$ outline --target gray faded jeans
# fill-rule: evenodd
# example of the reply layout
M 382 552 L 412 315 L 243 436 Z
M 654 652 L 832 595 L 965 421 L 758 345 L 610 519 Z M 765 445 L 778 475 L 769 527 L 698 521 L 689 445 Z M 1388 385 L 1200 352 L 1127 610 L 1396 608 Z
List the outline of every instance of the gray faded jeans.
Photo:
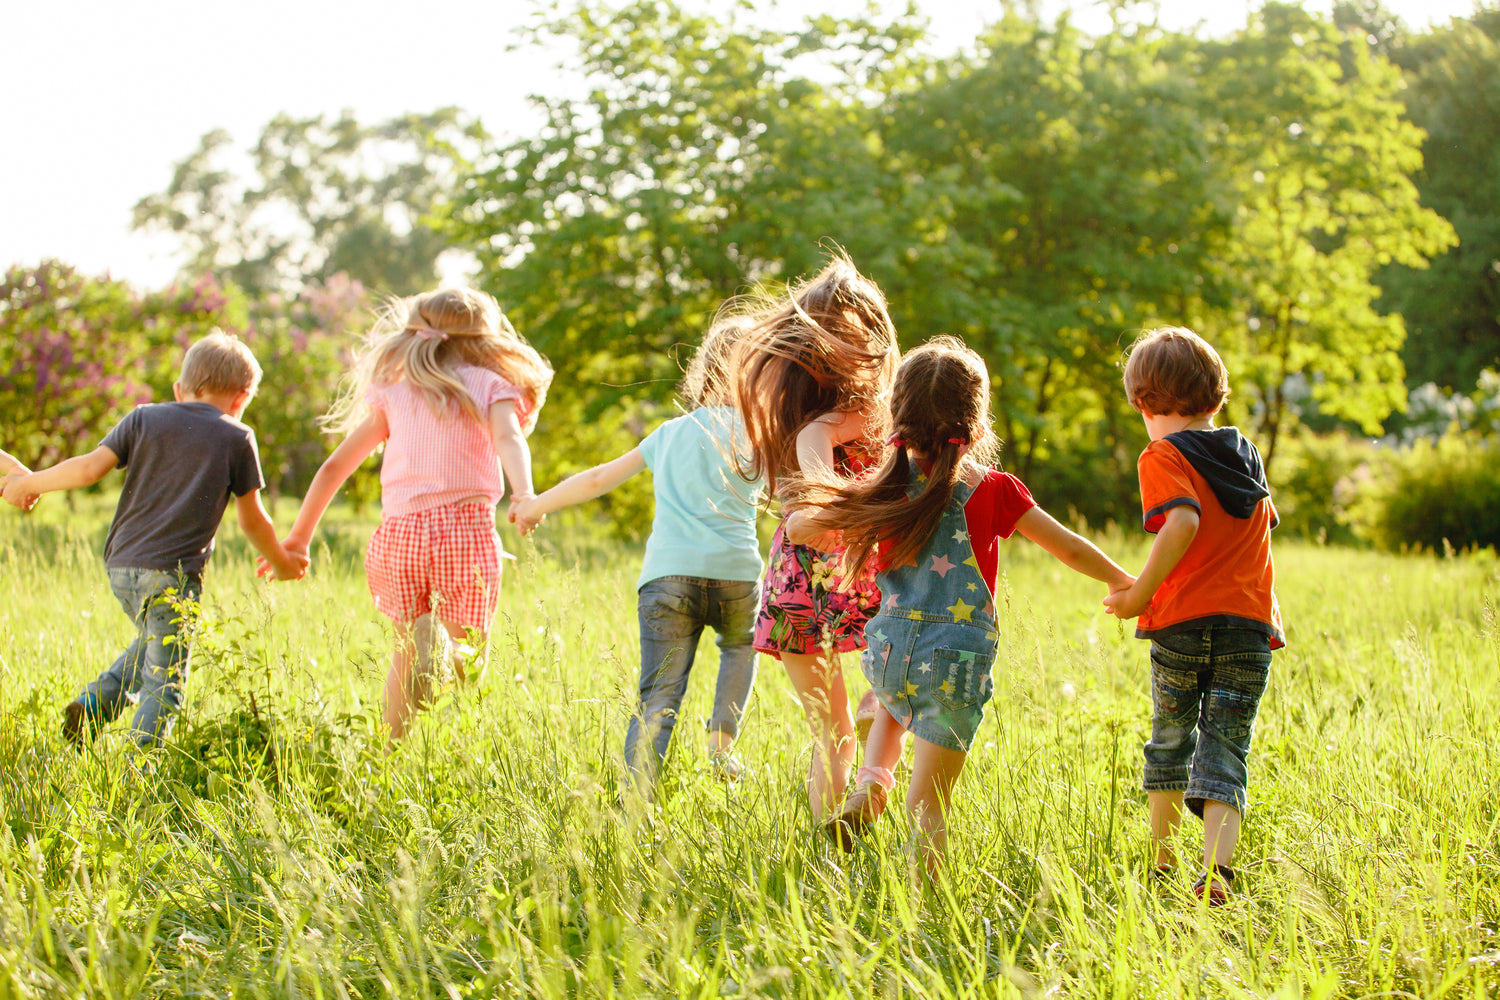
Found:
M 183 700 L 183 690 L 188 668 L 188 645 L 182 634 L 184 614 L 173 606 L 186 597 L 196 603 L 202 592 L 201 577 L 190 574 L 138 568 L 110 568 L 108 574 L 113 593 L 137 627 L 137 636 L 111 666 L 90 683 L 78 698 L 91 722 L 105 724 L 120 715 L 129 695 L 140 694 L 132 724 L 131 738 L 142 747 L 152 746 L 168 738 Z
M 752 631 L 759 600 L 759 583 L 670 576 L 647 581 L 638 592 L 641 659 L 638 709 L 629 722 L 625 743 L 625 762 L 640 781 L 652 782 L 668 749 L 703 628 L 716 630 L 720 661 L 710 728 L 736 738 L 755 682 L 756 653 L 752 644 Z M 637 744 L 650 744 L 649 754 Z

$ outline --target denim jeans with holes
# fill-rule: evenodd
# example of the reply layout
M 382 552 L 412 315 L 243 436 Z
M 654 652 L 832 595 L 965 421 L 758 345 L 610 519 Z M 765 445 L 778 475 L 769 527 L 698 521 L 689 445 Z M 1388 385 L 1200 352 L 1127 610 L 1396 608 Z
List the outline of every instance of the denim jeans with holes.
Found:
M 102 725 L 119 716 L 129 695 L 140 695 L 132 723 L 132 739 L 140 746 L 151 746 L 168 738 L 181 705 L 188 666 L 188 644 L 181 636 L 184 614 L 172 606 L 186 597 L 196 602 L 203 591 L 200 576 L 152 569 L 110 568 L 108 574 L 112 591 L 139 630 L 135 639 L 107 670 L 89 684 L 79 698 L 89 718 Z
M 1149 792 L 1183 790 L 1186 806 L 1201 817 L 1206 799 L 1224 803 L 1246 813 L 1247 760 L 1256 713 L 1266 686 L 1272 657 L 1267 636 L 1252 629 L 1217 625 L 1157 637 L 1151 642 L 1152 737 L 1145 747 L 1144 789 Z
M 759 582 L 726 581 L 684 576 L 667 576 L 646 582 L 638 591 L 641 657 L 638 709 L 629 724 L 624 749 L 625 763 L 640 780 L 653 781 L 668 748 L 703 629 L 711 626 L 717 633 L 720 661 L 710 728 L 736 738 L 755 680 L 756 654 L 752 644 L 752 632 L 759 600 Z M 654 752 L 636 754 L 642 735 L 647 736 Z

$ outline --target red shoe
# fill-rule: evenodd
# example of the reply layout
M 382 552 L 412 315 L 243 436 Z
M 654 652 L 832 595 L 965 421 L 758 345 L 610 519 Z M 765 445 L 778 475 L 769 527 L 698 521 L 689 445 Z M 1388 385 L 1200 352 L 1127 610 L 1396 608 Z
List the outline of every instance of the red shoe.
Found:
M 876 781 L 860 786 L 847 798 L 840 813 L 826 821 L 824 825 L 825 832 L 843 851 L 852 851 L 856 840 L 876 821 L 886 808 L 888 800 L 888 790 Z
M 1204 873 L 1193 886 L 1194 893 L 1201 898 L 1206 898 L 1210 907 L 1224 906 L 1233 896 L 1232 885 L 1235 875 L 1231 867 L 1223 865 L 1214 865 L 1212 871 Z

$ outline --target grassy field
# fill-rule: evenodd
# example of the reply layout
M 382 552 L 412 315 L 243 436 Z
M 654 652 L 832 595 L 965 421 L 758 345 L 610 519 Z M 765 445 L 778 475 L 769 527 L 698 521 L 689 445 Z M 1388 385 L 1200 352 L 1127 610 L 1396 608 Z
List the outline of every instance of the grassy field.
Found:
M 248 548 L 227 529 L 207 582 L 207 616 L 175 745 L 138 768 L 127 758 L 120 724 L 80 756 L 60 740 L 59 708 L 128 641 L 130 626 L 109 593 L 98 554 L 108 513 L 85 498 L 76 514 L 50 497 L 32 518 L 0 514 L 0 996 L 341 996 L 1476 997 L 1500 994 L 1500 567 L 1495 556 L 1403 557 L 1285 544 L 1278 549 L 1279 592 L 1290 631 L 1257 725 L 1239 898 L 1218 912 L 1203 910 L 1180 883 L 1161 892 L 1142 883 L 1149 852 L 1139 750 L 1150 726 L 1145 644 L 1099 610 L 1100 587 L 1067 573 L 1019 538 L 1003 548 L 1002 657 L 994 700 L 959 790 L 947 877 L 935 890 L 913 889 L 905 865 L 908 833 L 897 809 L 858 854 L 839 856 L 815 830 L 800 790 L 810 754 L 806 729 L 777 663 L 765 660 L 741 749 L 753 777 L 729 789 L 707 775 L 695 721 L 706 714 L 716 658 L 705 645 L 656 807 L 617 811 L 618 756 L 637 674 L 633 592 L 637 553 L 555 549 L 571 532 L 553 529 L 508 578 L 484 681 L 445 698 L 393 755 L 382 750 L 377 703 L 389 642 L 364 590 L 360 558 L 368 523 L 337 521 L 302 585 L 258 585 Z M 1127 566 L 1140 564 L 1144 543 L 1102 540 Z

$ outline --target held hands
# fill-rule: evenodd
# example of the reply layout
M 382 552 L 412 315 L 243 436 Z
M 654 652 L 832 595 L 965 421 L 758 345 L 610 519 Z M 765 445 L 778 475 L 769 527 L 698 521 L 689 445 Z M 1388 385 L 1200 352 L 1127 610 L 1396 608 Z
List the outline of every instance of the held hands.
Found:
M 305 542 L 280 545 L 282 558 L 273 560 L 263 556 L 257 557 L 257 577 L 285 581 L 300 580 L 305 574 L 311 562 Z
M 1129 619 L 1136 618 L 1150 607 L 1151 594 L 1142 594 L 1136 580 L 1131 579 L 1128 584 L 1118 584 L 1111 586 L 1109 594 L 1102 602 L 1107 611 L 1121 619 Z
M 536 496 L 532 494 L 516 494 L 512 493 L 506 519 L 517 526 L 521 536 L 529 536 L 545 517 L 545 513 L 540 511 Z
M 41 495 L 30 491 L 26 488 L 27 474 L 9 474 L 0 477 L 0 488 L 3 488 L 3 497 L 5 501 L 24 511 L 29 511 L 34 508 Z

